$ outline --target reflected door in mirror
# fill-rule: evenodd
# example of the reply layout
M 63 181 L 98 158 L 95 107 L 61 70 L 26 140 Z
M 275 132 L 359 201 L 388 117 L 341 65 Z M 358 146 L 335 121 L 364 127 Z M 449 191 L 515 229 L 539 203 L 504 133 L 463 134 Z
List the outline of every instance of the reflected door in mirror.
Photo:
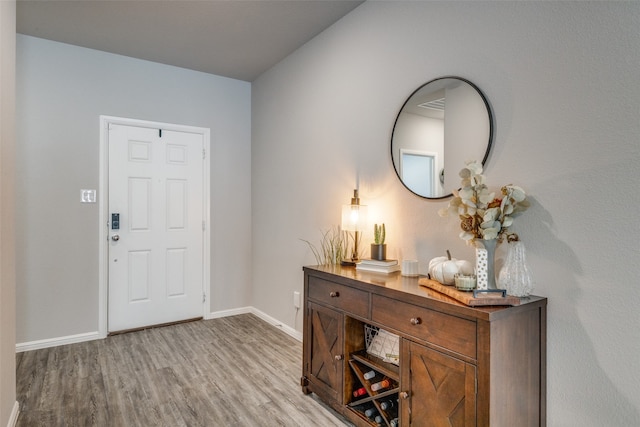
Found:
M 459 180 L 456 173 L 447 175 L 446 171 L 459 171 L 468 160 L 480 160 L 484 163 L 488 155 L 492 140 L 493 130 L 493 121 L 489 106 L 484 96 L 476 86 L 466 80 L 455 77 L 444 77 L 431 81 L 417 89 L 407 100 L 397 116 L 392 135 L 391 146 L 391 156 L 397 174 L 403 184 L 413 193 L 426 198 L 441 198 L 450 196 L 458 184 Z

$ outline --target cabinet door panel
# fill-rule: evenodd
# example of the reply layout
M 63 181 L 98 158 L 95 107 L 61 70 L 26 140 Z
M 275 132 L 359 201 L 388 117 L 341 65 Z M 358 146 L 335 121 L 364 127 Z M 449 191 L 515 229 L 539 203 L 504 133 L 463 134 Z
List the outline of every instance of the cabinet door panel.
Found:
M 470 427 L 476 425 L 476 394 L 475 390 L 476 374 L 475 366 L 412 342 L 404 341 L 404 356 L 403 363 L 410 365 L 402 367 L 402 387 L 409 391 L 409 402 L 403 402 L 402 413 L 403 425 L 408 425 L 416 427 Z
M 310 334 L 309 364 L 308 371 L 312 382 L 321 388 L 327 394 L 333 397 L 336 401 L 341 402 L 341 394 L 343 374 L 343 326 L 343 315 L 339 312 L 309 302 Z

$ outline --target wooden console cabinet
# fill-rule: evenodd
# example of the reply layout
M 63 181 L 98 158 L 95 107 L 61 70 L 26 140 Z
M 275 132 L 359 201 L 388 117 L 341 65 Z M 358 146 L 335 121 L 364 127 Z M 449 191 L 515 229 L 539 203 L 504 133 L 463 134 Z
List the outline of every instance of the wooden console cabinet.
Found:
M 470 426 L 513 427 L 546 426 L 546 298 L 533 296 L 523 300 L 519 306 L 472 308 L 418 284 L 418 278 L 403 277 L 398 272 L 389 275 L 357 271 L 354 267 L 318 266 L 304 268 L 304 313 L 302 387 L 304 393 L 314 393 L 327 404 L 358 426 Z M 399 364 L 388 363 L 366 352 L 365 326 L 383 329 L 399 337 Z M 372 390 L 372 383 L 385 380 L 382 390 Z M 375 377 L 366 380 L 364 373 Z

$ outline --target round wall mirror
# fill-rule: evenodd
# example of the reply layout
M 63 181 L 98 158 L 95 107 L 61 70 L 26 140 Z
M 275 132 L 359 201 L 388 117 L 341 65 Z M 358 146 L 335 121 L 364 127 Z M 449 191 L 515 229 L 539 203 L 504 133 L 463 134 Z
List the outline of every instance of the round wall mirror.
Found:
M 493 132 L 493 119 L 489 105 L 484 95 L 473 83 L 458 77 L 442 77 L 426 83 L 411 94 L 402 107 L 395 121 L 391 139 L 391 155 L 394 167 L 399 178 L 407 189 L 419 196 L 430 199 L 438 199 L 450 196 L 453 190 L 459 186 L 460 180 L 458 173 L 469 160 L 481 160 L 483 164 L 487 159 L 492 142 Z

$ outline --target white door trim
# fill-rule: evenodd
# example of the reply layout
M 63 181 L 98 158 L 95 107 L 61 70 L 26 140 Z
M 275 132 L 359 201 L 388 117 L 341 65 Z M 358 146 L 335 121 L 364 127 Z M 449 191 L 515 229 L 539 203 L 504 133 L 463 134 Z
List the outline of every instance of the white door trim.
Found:
M 110 124 L 116 124 L 193 133 L 202 135 L 205 153 L 205 160 L 203 164 L 203 216 L 205 220 L 203 226 L 205 235 L 203 241 L 203 304 L 202 311 L 204 319 L 209 315 L 210 297 L 210 217 L 210 152 L 210 129 L 197 127 L 100 115 L 100 154 L 98 199 L 99 203 L 99 284 L 98 330 L 100 337 L 105 338 L 108 333 L 108 241 L 109 235 L 108 220 L 109 216 L 108 209 L 109 179 L 108 175 L 109 167 L 108 130 Z

